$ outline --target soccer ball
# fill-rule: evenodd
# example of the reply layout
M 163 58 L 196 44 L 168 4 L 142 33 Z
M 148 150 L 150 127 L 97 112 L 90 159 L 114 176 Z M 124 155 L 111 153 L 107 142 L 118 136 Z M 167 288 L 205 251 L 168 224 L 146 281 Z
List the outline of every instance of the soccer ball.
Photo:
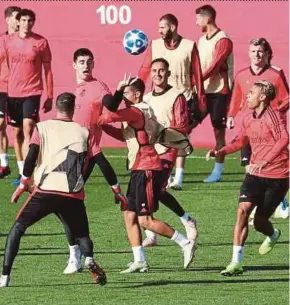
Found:
M 129 54 L 134 55 L 138 55 L 144 52 L 146 49 L 148 45 L 148 38 L 144 32 L 138 29 L 134 29 L 129 31 L 125 34 L 123 41 L 123 45 L 125 49 Z

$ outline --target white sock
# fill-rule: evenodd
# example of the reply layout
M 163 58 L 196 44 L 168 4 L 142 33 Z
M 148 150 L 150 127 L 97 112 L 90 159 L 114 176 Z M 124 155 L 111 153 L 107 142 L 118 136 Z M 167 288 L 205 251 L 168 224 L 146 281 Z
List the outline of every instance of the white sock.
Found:
M 279 231 L 276 229 L 274 229 L 274 232 L 272 236 L 269 236 L 270 240 L 273 241 L 277 239 L 279 235 Z
M 146 230 L 144 231 L 147 238 L 151 239 L 155 239 L 156 237 L 156 233 L 149 230 Z
M 224 167 L 224 164 L 222 163 L 215 162 L 215 164 L 214 168 L 212 172 L 213 173 L 220 175 L 221 175 Z
M 8 154 L 6 153 L 2 153 L 4 154 L 0 154 L 0 160 L 1 166 L 6 167 L 8 166 Z
M 23 174 L 24 162 L 25 161 L 17 161 L 18 168 L 19 170 L 19 174 L 22 175 Z
M 182 247 L 186 245 L 190 242 L 186 237 L 177 231 L 175 231 L 173 236 L 171 237 L 171 241 L 172 240 L 177 243 L 180 247 Z
M 85 260 L 85 266 L 90 266 L 93 262 L 94 264 L 94 260 L 93 257 L 86 257 Z
M 178 184 L 178 185 L 182 185 L 183 180 L 184 168 L 176 168 L 174 182 Z
M 244 246 L 238 246 L 234 245 L 233 247 L 232 262 L 235 263 L 241 263 L 243 259 L 243 254 Z
M 72 245 L 74 246 L 69 246 L 70 257 L 70 261 L 75 261 L 79 259 L 80 259 L 81 254 L 80 249 L 78 245 Z
M 180 217 L 180 222 L 181 220 L 182 224 L 184 224 L 188 221 L 190 217 L 188 213 L 185 213 L 184 215 Z
M 134 262 L 142 262 L 146 261 L 144 250 L 143 246 L 134 246 L 136 247 L 132 247 L 132 249 L 134 257 Z

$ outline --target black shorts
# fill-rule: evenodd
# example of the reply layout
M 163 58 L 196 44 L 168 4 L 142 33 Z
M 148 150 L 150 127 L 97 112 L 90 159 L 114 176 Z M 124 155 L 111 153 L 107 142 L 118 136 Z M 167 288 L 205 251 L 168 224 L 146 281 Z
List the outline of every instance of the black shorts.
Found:
M 191 99 L 187 101 L 188 115 L 189 122 L 188 123 L 191 129 L 197 126 L 202 121 L 201 114 L 199 107 L 197 95 L 194 95 Z
M 289 187 L 289 182 L 288 178 L 283 178 L 277 179 L 260 177 L 247 174 L 244 180 L 240 189 L 239 203 L 244 202 L 250 202 L 257 206 L 257 211 L 258 215 L 262 215 L 268 218 L 270 218 L 279 204 L 284 199 Z
M 241 149 L 241 166 L 246 166 L 250 164 L 250 160 L 252 152 L 251 149 L 251 147 L 248 143 L 246 146 Z
M 4 118 L 6 117 L 7 109 L 8 96 L 7 93 L 3 92 L 0 92 L 0 118 Z
M 8 102 L 8 124 L 15 127 L 21 127 L 23 123 L 23 119 L 33 119 L 36 123 L 39 119 L 39 112 L 41 95 L 34 95 L 36 96 L 22 97 L 24 98 L 13 97 L 9 97 Z
M 128 187 L 127 194 L 128 203 L 127 206 L 121 206 L 121 211 L 132 211 L 136 212 L 138 216 L 150 215 L 158 210 L 158 202 L 162 186 L 162 171 L 150 170 L 137 170 L 131 172 L 131 176 Z
M 206 95 L 207 111 L 210 115 L 211 122 L 213 127 L 216 129 L 222 129 L 226 128 L 226 123 L 227 113 L 230 97 L 230 95 L 228 94 L 211 93 Z
M 82 200 L 61 195 L 51 194 L 46 194 L 37 192 L 29 197 L 25 204 L 21 208 L 16 218 L 16 220 L 27 228 L 40 220 L 46 216 L 53 213 L 58 214 L 68 226 L 71 231 L 73 236 L 77 238 L 85 237 L 89 236 L 89 229 L 87 216 L 85 206 Z

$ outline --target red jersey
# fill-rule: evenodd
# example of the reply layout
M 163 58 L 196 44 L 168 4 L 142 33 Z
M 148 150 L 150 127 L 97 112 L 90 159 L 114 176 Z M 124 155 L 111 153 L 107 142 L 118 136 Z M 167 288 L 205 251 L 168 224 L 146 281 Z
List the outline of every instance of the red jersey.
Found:
M 267 178 L 272 178 L 276 179 L 281 178 L 289 178 L 289 152 L 288 148 L 289 142 L 289 137 L 287 129 L 286 119 L 279 111 L 275 110 L 270 106 L 267 106 L 259 116 L 256 116 L 255 112 L 251 112 L 244 118 L 242 128 L 240 132 L 234 140 L 223 148 L 221 150 L 228 154 L 232 153 L 239 150 L 247 144 L 250 144 L 252 152 L 250 163 L 253 164 L 258 164 L 264 161 L 268 162 L 266 166 L 262 169 L 260 173 L 255 173 L 254 175 Z
M 249 91 L 253 84 L 257 81 L 262 80 L 266 80 L 271 82 L 275 86 L 276 92 L 276 96 L 275 100 L 271 103 L 273 108 L 278 110 L 285 111 L 289 109 L 289 87 L 286 80 L 283 70 L 274 66 L 270 66 L 266 65 L 260 73 L 255 74 L 251 67 L 248 67 L 239 71 L 236 76 L 234 83 L 234 87 L 233 91 L 229 110 L 228 115 L 230 117 L 235 117 L 239 111 L 247 110 L 247 105 L 246 98 Z
M 102 115 L 99 120 L 99 124 L 103 125 L 114 122 L 126 122 L 134 129 L 135 137 L 138 143 L 138 150 L 136 154 L 136 158 L 131 170 L 161 170 L 161 163 L 158 154 L 153 145 L 149 145 L 149 138 L 145 130 L 145 120 L 142 111 L 135 107 L 129 107 L 121 110 L 119 110 L 115 113 L 110 112 Z M 106 133 L 117 139 L 121 141 L 125 141 L 122 129 L 107 125 L 103 127 Z
M 195 43 L 194 43 L 191 56 L 190 67 L 191 75 L 190 75 L 192 86 L 196 88 L 198 98 L 199 106 L 202 111 L 206 108 L 206 100 L 203 85 L 202 73 L 201 68 L 199 55 L 197 47 Z M 153 57 L 152 56 L 152 42 L 147 50 L 147 53 L 144 61 L 139 71 L 138 76 L 141 79 L 146 82 L 149 76 L 150 72 L 150 68 Z M 167 50 L 173 50 L 177 49 L 180 44 L 182 38 L 180 35 L 180 38 L 173 47 L 169 45 L 164 41 L 164 45 Z
M 76 100 L 75 111 L 73 119 L 82 126 L 89 128 L 91 137 L 90 136 L 91 143 L 90 143 L 93 148 L 93 156 L 99 153 L 100 149 L 99 145 L 101 140 L 102 132 L 101 128 L 97 126 L 97 122 L 103 110 L 102 101 L 104 95 L 111 93 L 107 86 L 102 82 L 96 79 L 93 79 L 89 81 L 85 81 L 78 85 L 76 91 L 75 90 Z
M 15 33 L 6 36 L 0 48 L 0 61 L 7 60 L 10 71 L 8 81 L 8 95 L 11 97 L 25 97 L 35 95 L 41 95 L 43 90 L 42 71 L 42 67 L 43 63 L 50 63 L 52 58 L 48 42 L 45 38 L 37 34 L 33 33 L 28 38 L 23 38 L 19 37 L 19 33 Z
M 7 93 L 8 84 L 9 72 L 8 64 L 7 62 L 7 58 L 6 58 L 1 62 L 0 63 L 0 92 Z M 4 38 L 9 34 L 6 32 L 0 36 L 0 47 L 4 42 Z

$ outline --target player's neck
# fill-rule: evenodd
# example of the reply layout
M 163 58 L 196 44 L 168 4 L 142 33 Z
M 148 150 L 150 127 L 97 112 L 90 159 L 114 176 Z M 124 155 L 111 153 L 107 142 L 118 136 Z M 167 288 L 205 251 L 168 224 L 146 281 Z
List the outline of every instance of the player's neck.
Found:
M 259 117 L 261 114 L 265 109 L 268 105 L 264 103 L 261 103 L 255 110 L 256 117 Z
M 263 70 L 264 70 L 266 66 L 265 63 L 262 67 L 262 65 L 255 65 L 251 64 L 251 68 L 254 73 L 255 74 L 257 75 L 258 74 Z
M 18 34 L 20 38 L 27 38 L 31 36 L 32 34 L 32 32 L 25 32 L 19 31 Z
M 215 25 L 217 24 L 208 24 L 206 28 L 206 34 L 207 38 L 211 38 L 218 30 L 219 32 L 219 28 Z
M 9 35 L 15 33 L 16 31 L 14 28 L 10 28 L 8 25 L 7 30 L 7 32 Z
M 93 80 L 93 76 L 92 75 L 90 76 L 86 79 L 85 79 L 78 77 L 76 79 L 77 85 L 79 85 L 83 83 L 88 82 Z
M 170 47 L 174 47 L 178 42 L 179 44 L 180 39 L 180 35 L 176 33 L 174 33 L 171 39 L 167 40 L 165 40 L 165 43 Z
M 68 121 L 72 121 L 72 115 L 70 114 L 65 113 L 61 113 L 57 112 L 56 119 L 59 120 Z
M 167 89 L 168 85 L 169 84 L 162 84 L 164 85 L 157 86 L 155 85 L 153 89 L 153 93 L 154 92 L 158 94 L 162 93 Z

